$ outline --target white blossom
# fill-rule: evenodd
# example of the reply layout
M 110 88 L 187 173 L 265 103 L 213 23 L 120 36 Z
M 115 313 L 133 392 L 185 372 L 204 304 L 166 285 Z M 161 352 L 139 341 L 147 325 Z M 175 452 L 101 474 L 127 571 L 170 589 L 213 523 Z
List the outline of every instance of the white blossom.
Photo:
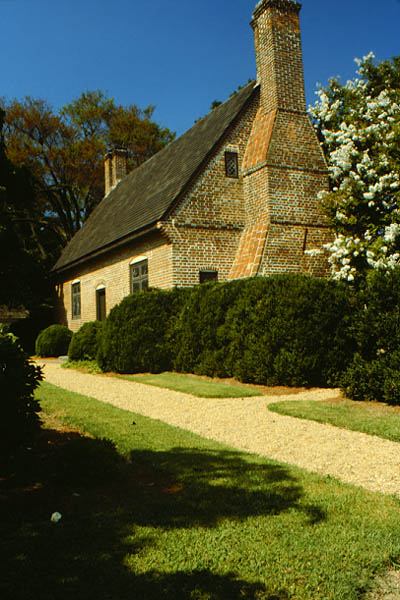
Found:
M 332 243 L 325 245 L 332 268 L 333 278 L 351 281 L 357 276 L 357 270 L 363 262 L 375 269 L 389 269 L 400 264 L 400 166 L 398 158 L 400 131 L 400 90 L 394 87 L 376 91 L 371 83 L 379 79 L 380 70 L 375 65 L 373 52 L 360 59 L 356 59 L 358 76 L 341 87 L 337 80 L 332 80 L 328 87 L 317 92 L 318 100 L 309 111 L 317 121 L 328 148 L 327 160 L 332 184 L 331 192 L 322 192 L 319 196 L 326 206 L 334 207 L 336 237 Z M 376 79 L 368 80 L 371 71 Z

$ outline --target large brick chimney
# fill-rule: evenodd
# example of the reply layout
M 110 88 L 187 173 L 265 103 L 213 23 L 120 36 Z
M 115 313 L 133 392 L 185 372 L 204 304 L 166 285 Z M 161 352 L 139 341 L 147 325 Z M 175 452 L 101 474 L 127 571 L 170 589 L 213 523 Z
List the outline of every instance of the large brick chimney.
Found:
M 305 100 L 299 14 L 301 7 L 300 3 L 289 0 L 261 0 L 255 8 L 251 22 L 254 32 L 257 72 L 257 79 L 261 89 L 261 104 L 266 112 L 279 108 L 302 111 L 306 109 Z
M 127 152 L 123 149 L 115 149 L 108 151 L 104 158 L 105 178 L 105 197 L 127 173 Z
M 328 264 L 324 255 L 307 254 L 307 250 L 321 249 L 330 238 L 326 218 L 323 213 L 318 198 L 318 192 L 328 188 L 328 173 L 324 156 L 306 111 L 299 17 L 301 5 L 293 0 L 261 0 L 255 7 L 251 23 L 254 33 L 258 84 L 259 88 L 259 104 L 247 145 L 242 167 L 245 203 L 246 226 L 242 234 L 236 260 L 229 277 L 234 278 L 283 272 L 306 272 L 315 275 L 327 275 Z

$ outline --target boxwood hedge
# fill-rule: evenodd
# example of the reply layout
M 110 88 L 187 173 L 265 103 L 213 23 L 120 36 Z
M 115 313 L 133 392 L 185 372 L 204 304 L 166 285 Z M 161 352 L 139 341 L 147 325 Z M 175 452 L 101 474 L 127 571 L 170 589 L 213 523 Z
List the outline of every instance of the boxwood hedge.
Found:
M 310 386 L 341 385 L 346 394 L 355 399 L 375 399 L 400 404 L 400 269 L 387 274 L 377 272 L 370 275 L 360 290 L 341 282 L 295 274 L 286 274 L 220 283 L 213 283 L 172 291 L 150 290 L 127 297 L 111 311 L 104 325 L 104 333 L 98 354 L 98 361 L 102 369 L 128 373 L 141 372 L 158 372 L 171 369 L 213 376 L 234 376 L 245 382 L 273 385 L 299 385 Z
M 356 351 L 353 358 L 342 379 L 342 389 L 348 397 L 357 400 L 370 400 L 383 401 L 393 404 L 400 404 L 400 268 L 388 272 L 376 271 L 371 272 L 365 280 L 357 294 L 358 305 L 353 317 L 352 333 L 356 346 Z
M 103 322 L 97 321 L 84 323 L 76 333 L 74 333 L 70 342 L 68 350 L 68 356 L 70 360 L 78 361 L 83 360 L 95 360 L 98 352 L 103 330 Z
M 65 326 L 57 324 L 54 324 L 41 331 L 36 339 L 35 348 L 36 355 L 42 357 L 55 357 L 67 354 L 68 349 L 73 333 Z
M 111 310 L 106 320 L 97 359 L 102 370 L 123 373 L 151 372 L 155 373 L 168 370 L 172 367 L 172 360 L 169 335 L 173 336 L 173 316 L 177 311 L 184 294 L 176 290 L 164 291 L 156 289 L 150 289 L 145 291 L 139 292 L 125 298 Z

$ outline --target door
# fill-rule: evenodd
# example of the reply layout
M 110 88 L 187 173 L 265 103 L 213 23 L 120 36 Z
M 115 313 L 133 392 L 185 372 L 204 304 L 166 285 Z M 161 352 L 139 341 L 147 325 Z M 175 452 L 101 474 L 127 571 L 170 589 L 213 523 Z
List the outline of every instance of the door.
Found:
M 96 316 L 97 320 L 102 321 L 106 320 L 106 296 L 105 292 L 106 292 L 105 288 L 100 289 L 96 290 Z

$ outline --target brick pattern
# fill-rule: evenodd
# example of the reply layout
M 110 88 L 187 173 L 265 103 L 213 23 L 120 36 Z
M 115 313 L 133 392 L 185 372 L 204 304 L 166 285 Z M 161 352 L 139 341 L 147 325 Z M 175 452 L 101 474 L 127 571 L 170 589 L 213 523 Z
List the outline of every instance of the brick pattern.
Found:
M 203 270 L 216 270 L 220 281 L 228 280 L 238 247 L 240 236 L 246 222 L 246 210 L 243 191 L 243 160 L 259 101 L 258 96 L 247 109 L 238 123 L 233 126 L 212 156 L 203 171 L 166 220 L 160 223 L 161 230 L 173 244 L 173 259 L 174 285 L 186 286 L 199 284 L 199 272 Z M 236 179 L 225 176 L 225 151 L 238 152 L 239 177 Z
M 303 237 L 306 230 L 312 232 L 311 239 L 327 241 L 330 236 L 326 229 L 327 221 L 321 210 L 317 194 L 328 186 L 328 175 L 325 159 L 305 109 L 304 89 L 299 20 L 300 5 L 286 0 L 264 0 L 254 12 L 252 25 L 254 30 L 257 62 L 257 73 L 261 89 L 260 104 L 252 130 L 244 161 L 244 181 L 246 216 L 246 226 L 231 273 L 234 278 L 248 272 L 255 274 L 255 265 L 259 265 L 257 274 L 266 275 L 276 272 L 304 271 L 317 276 L 327 273 L 327 263 L 324 255 L 311 259 L 304 251 Z M 265 232 L 265 245 L 259 260 L 260 231 Z M 247 268 L 241 252 L 245 253 L 251 263 Z
M 266 114 L 263 109 L 259 107 L 254 121 L 244 157 L 243 166 L 243 170 L 244 172 L 257 167 L 265 162 L 271 138 L 276 115 L 276 110 L 273 110 Z
M 308 228 L 302 225 L 280 224 L 271 224 L 269 228 L 266 242 L 258 274 L 262 276 L 266 276 L 277 273 L 290 272 L 301 272 L 318 277 L 324 277 L 329 275 L 329 268 L 326 255 L 322 254 L 314 257 L 305 254 L 305 250 L 321 248 L 323 244 L 330 240 L 330 231 L 326 228 Z
M 96 319 L 96 289 L 102 285 L 106 288 L 106 314 L 130 292 L 130 263 L 137 258 L 142 256 L 148 258 L 149 272 L 149 286 L 167 289 L 173 287 L 172 262 L 172 246 L 162 236 L 158 235 L 134 245 L 127 246 L 122 250 L 111 252 L 104 257 L 87 263 L 79 269 L 69 272 L 67 279 L 59 283 L 57 290 L 59 300 L 58 305 L 59 310 L 58 317 L 59 322 L 66 324 L 72 331 L 77 331 L 82 324 Z M 81 319 L 71 318 L 71 285 L 76 279 L 81 281 Z
M 293 168 L 305 168 L 323 172 L 326 174 L 327 168 L 324 156 L 309 118 L 306 112 L 301 113 L 279 109 L 277 112 L 272 135 L 266 159 L 269 164 L 276 165 L 281 167 L 286 166 Z
M 265 112 L 278 108 L 293 110 L 304 111 L 306 107 L 305 100 L 299 16 L 300 5 L 294 2 L 266 0 L 254 11 L 252 25 L 254 32 L 258 81 L 261 85 L 261 105 Z
M 263 254 L 268 228 L 269 227 L 267 223 L 260 221 L 245 228 L 241 236 L 234 263 L 229 274 L 229 279 L 237 279 L 247 277 L 252 277 L 258 274 L 261 261 Z
M 126 176 L 127 172 L 127 154 L 125 150 L 121 149 L 116 149 L 107 153 L 104 160 L 105 176 L 105 196 L 113 189 L 122 178 Z

